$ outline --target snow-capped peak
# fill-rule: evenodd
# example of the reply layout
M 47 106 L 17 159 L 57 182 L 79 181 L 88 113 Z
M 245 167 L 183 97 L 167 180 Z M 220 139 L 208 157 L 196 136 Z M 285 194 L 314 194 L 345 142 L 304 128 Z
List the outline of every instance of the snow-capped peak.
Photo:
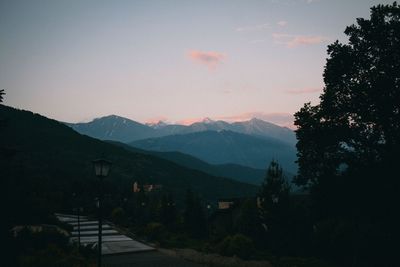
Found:
M 205 118 L 202 120 L 202 123 L 207 123 L 205 124 L 209 123 L 213 123 L 216 122 L 208 117 Z
M 158 129 L 164 127 L 168 125 L 165 121 L 159 120 L 161 121 L 159 121 L 156 123 L 147 123 L 145 124 L 155 129 Z

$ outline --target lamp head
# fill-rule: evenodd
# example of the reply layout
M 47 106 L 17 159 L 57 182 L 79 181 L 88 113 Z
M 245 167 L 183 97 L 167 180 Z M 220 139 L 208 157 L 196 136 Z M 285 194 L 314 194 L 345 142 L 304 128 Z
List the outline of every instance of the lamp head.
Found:
M 107 177 L 111 168 L 112 163 L 111 162 L 104 159 L 97 159 L 92 161 L 94 167 L 95 175 L 98 177 Z

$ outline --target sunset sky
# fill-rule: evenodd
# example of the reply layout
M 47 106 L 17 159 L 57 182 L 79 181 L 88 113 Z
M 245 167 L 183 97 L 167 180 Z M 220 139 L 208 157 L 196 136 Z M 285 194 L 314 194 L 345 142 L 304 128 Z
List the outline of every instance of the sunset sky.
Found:
M 134 1 L 48 0 L 10 1 L 0 0 L 0 89 L 6 89 L 5 104 L 39 113 L 58 120 L 70 122 L 88 121 L 96 117 L 114 114 L 142 122 L 161 120 L 172 122 L 187 122 L 206 117 L 214 119 L 243 120 L 252 117 L 258 117 L 283 125 L 290 125 L 291 116 L 306 102 L 316 103 L 323 87 L 322 73 L 326 58 L 327 45 L 338 39 L 343 42 L 347 41 L 343 32 L 346 26 L 354 23 L 357 17 L 369 18 L 369 8 L 374 5 L 394 1 L 350 0 L 242 0 L 184 1 L 152 0 Z

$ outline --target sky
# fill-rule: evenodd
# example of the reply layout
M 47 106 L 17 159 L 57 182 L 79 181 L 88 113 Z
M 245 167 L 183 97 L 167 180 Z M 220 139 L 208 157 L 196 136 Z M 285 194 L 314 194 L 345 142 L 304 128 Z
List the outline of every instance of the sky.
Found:
M 290 126 L 293 120 L 292 114 L 299 110 L 306 101 L 316 105 L 324 85 L 322 75 L 327 56 L 327 46 L 336 40 L 347 42 L 344 32 L 346 26 L 355 23 L 357 17 L 369 18 L 370 6 L 391 3 L 393 1 L 359 0 L 187 0 L 178 1 L 170 0 L 116 1 L 86 0 L 0 0 L 0 89 L 5 89 L 6 93 L 4 104 L 18 108 L 32 111 L 57 120 L 68 122 L 85 122 L 97 117 L 115 114 L 141 122 L 154 122 L 160 120 L 169 122 L 190 123 L 206 117 L 231 121 L 245 120 L 254 117 L 264 119 L 281 125 Z

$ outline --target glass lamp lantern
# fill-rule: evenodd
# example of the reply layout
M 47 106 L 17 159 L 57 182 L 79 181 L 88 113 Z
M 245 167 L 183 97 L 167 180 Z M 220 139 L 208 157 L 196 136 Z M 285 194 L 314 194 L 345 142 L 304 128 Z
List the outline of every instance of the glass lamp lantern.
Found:
M 94 167 L 95 175 L 98 177 L 107 177 L 111 168 L 112 163 L 111 162 L 104 159 L 98 159 L 92 161 Z

